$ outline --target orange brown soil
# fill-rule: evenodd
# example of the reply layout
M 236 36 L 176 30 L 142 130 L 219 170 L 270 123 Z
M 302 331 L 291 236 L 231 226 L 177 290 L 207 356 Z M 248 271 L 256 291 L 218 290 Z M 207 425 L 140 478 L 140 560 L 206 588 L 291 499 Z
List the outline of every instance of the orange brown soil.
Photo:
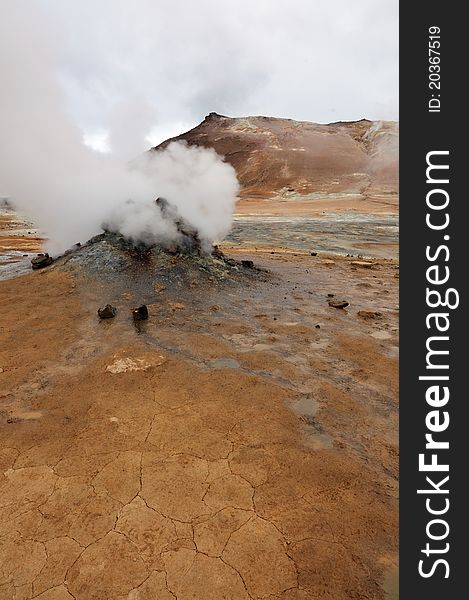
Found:
M 40 252 L 43 240 L 41 238 L 33 236 L 34 237 L 6 236 L 1 236 L 0 241 L 0 253 L 5 253 L 11 251 L 22 251 L 30 253 L 36 252 Z
M 218 285 L 192 288 L 182 300 L 159 287 L 147 322 L 136 332 L 129 311 L 141 300 L 132 288 L 112 298 L 106 284 L 54 267 L 0 283 L 2 314 L 0 334 L 0 466 L 0 599 L 82 600 L 249 600 L 354 600 L 391 598 L 388 579 L 395 572 L 397 557 L 397 267 L 393 261 L 373 261 L 372 266 L 354 266 L 351 259 L 281 253 L 249 253 L 238 249 L 232 256 L 249 259 L 272 272 L 267 279 L 235 289 Z M 120 307 L 115 320 L 99 322 L 95 309 L 110 300 Z M 328 307 L 328 293 L 351 302 L 346 311 Z
M 356 194 L 350 197 L 336 197 L 332 199 L 311 201 L 302 199 L 286 200 L 247 198 L 243 197 L 238 200 L 235 211 L 237 215 L 269 215 L 283 217 L 315 217 L 320 218 L 322 214 L 346 212 L 372 215 L 373 214 L 398 214 L 398 196 L 386 196 L 362 197 Z

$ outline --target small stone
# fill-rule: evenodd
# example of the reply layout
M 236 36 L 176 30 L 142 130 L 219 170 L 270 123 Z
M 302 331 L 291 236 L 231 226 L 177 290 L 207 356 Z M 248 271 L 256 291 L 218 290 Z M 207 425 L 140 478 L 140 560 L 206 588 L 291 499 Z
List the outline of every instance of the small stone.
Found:
M 252 260 L 242 260 L 241 262 L 242 266 L 246 268 L 252 269 L 254 268 L 254 264 Z
M 310 252 L 310 255 L 314 257 L 315 256 L 317 256 L 317 252 Z
M 335 296 L 335 294 L 331 293 L 329 293 L 328 292 L 327 297 L 331 298 Z
M 318 324 L 316 324 L 315 327 L 316 329 L 320 329 L 320 325 Z
M 132 312 L 134 320 L 139 321 L 148 319 L 149 315 L 147 306 L 145 305 L 140 305 L 139 307 L 135 308 Z
M 344 300 L 338 300 L 330 299 L 328 302 L 329 306 L 339 309 L 343 309 L 349 306 L 349 302 L 348 302 Z
M 41 253 L 31 260 L 32 269 L 36 270 L 39 269 L 49 266 L 53 261 L 52 257 L 50 257 L 48 253 Z
M 106 319 L 113 318 L 116 316 L 117 312 L 117 308 L 112 305 L 108 304 L 103 307 L 104 308 L 99 308 L 97 312 L 98 312 L 98 316 L 102 319 Z

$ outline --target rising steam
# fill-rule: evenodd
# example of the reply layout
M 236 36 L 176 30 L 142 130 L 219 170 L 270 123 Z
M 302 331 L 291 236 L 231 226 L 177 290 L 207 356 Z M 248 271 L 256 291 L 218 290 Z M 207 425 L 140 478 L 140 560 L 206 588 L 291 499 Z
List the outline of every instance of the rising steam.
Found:
M 78 241 L 83 242 L 106 226 L 138 242 L 177 241 L 178 233 L 173 223 L 162 218 L 161 210 L 154 203 L 156 196 L 163 196 L 175 205 L 180 216 L 197 230 L 203 246 L 223 237 L 229 232 L 238 185 L 234 169 L 223 161 L 214 151 L 172 142 L 164 151 L 147 153 L 130 164 L 124 159 L 126 143 L 133 153 L 144 148 L 145 116 L 141 110 L 135 113 L 135 132 L 129 128 L 131 103 L 124 101 L 124 110 L 115 114 L 116 124 L 109 138 L 118 152 L 110 155 L 99 154 L 84 146 L 81 132 L 67 113 L 57 74 L 57 48 L 44 42 L 52 37 L 31 4 L 18 0 L 1 6 L 0 16 L 0 195 L 10 197 L 16 207 L 33 220 L 48 240 L 46 249 L 53 254 L 58 254 Z

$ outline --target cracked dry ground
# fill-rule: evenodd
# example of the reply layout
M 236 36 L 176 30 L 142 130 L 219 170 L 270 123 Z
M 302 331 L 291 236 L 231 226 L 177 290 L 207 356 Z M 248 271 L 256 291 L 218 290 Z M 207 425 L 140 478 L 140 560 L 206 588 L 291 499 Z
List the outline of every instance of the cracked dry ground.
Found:
M 160 290 L 150 308 L 151 317 L 139 334 L 134 330 L 128 311 L 138 300 L 130 289 L 111 299 L 105 285 L 52 269 L 0 283 L 1 316 L 0 389 L 1 470 L 0 493 L 0 599 L 83 600 L 236 600 L 377 599 L 390 597 L 386 582 L 397 567 L 397 310 L 397 272 L 394 264 L 381 262 L 370 269 L 354 268 L 348 260 L 278 254 L 250 256 L 272 271 L 272 280 L 238 288 L 191 289 L 180 303 Z M 98 322 L 95 308 L 108 299 L 119 305 L 118 317 L 110 322 Z M 347 312 L 327 307 L 328 292 L 347 298 L 351 304 Z M 359 317 L 358 310 L 377 310 L 383 315 L 376 320 Z

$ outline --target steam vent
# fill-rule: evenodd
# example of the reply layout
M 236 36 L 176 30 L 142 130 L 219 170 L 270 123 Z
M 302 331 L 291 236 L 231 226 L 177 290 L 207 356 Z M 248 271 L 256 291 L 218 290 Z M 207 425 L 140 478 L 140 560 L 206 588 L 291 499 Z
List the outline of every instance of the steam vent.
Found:
M 82 277 L 94 278 L 106 289 L 112 292 L 116 298 L 120 294 L 127 295 L 131 292 L 137 295 L 144 304 L 150 304 L 156 300 L 155 288 L 165 290 L 179 299 L 194 294 L 196 288 L 206 289 L 218 284 L 235 285 L 249 280 L 253 281 L 266 278 L 267 273 L 254 268 L 253 261 L 229 259 L 217 245 L 203 245 L 195 228 L 181 218 L 176 209 L 168 200 L 158 197 L 155 202 L 161 212 L 162 217 L 176 226 L 178 234 L 177 240 L 157 242 L 151 240 L 135 242 L 118 233 L 106 230 L 83 244 L 77 244 L 54 262 L 55 269 L 75 272 Z M 32 265 L 36 270 L 38 261 L 42 261 L 40 268 L 48 266 L 53 262 L 49 255 L 39 255 L 37 259 L 33 259 Z M 44 256 L 49 260 L 44 261 Z
M 232 285 L 242 283 L 246 278 L 253 280 L 259 279 L 260 271 L 244 265 L 239 261 L 227 257 L 215 245 L 208 254 L 202 251 L 198 241 L 191 243 L 188 238 L 183 238 L 180 246 L 173 243 L 169 246 L 137 244 L 124 238 L 120 233 L 105 232 L 94 237 L 54 263 L 59 270 L 72 270 L 85 277 L 95 278 L 108 288 L 124 294 L 131 291 L 140 293 L 146 304 L 152 301 L 154 285 L 161 286 L 177 295 L 185 296 L 196 287 L 223 283 Z M 266 278 L 266 272 L 261 275 Z

